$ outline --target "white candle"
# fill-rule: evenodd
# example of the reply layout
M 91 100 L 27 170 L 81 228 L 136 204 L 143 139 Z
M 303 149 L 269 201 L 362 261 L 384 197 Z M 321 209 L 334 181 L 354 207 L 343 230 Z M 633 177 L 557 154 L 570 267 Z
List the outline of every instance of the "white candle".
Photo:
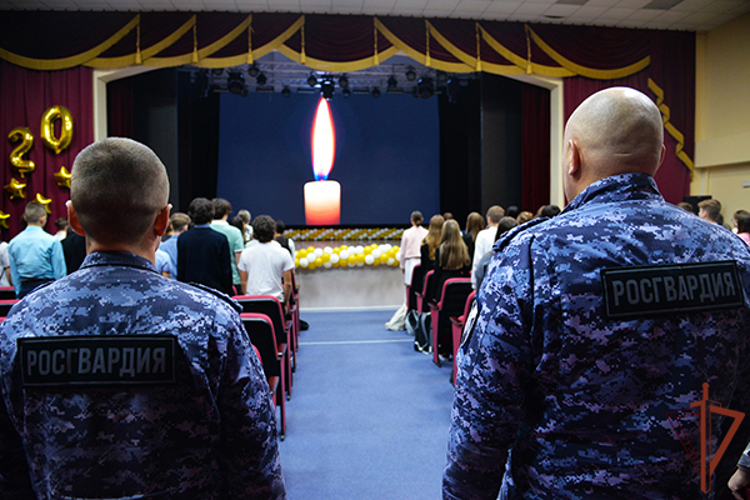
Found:
M 304 189 L 306 225 L 338 225 L 340 222 L 340 205 L 341 189 L 340 185 L 337 181 L 329 180 L 323 180 L 305 183 Z

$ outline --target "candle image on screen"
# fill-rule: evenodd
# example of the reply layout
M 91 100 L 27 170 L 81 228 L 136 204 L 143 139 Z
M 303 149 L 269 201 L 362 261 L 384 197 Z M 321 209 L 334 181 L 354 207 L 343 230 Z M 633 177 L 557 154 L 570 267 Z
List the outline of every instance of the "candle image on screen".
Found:
M 339 183 L 328 178 L 333 166 L 335 155 L 335 135 L 334 126 L 327 100 L 321 97 L 318 104 L 311 134 L 313 171 L 316 181 L 305 183 L 304 188 L 305 211 L 306 225 L 338 225 L 340 221 L 340 210 L 341 188 Z

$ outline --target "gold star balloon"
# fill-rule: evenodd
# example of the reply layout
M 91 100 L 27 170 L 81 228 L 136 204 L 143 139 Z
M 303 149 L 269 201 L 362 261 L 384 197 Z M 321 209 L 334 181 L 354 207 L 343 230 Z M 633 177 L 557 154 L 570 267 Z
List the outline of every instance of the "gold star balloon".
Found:
M 36 195 L 36 201 L 42 205 L 43 205 L 47 213 L 47 214 L 51 214 L 51 212 L 50 205 L 52 200 L 48 198 L 46 198 L 38 192 Z
M 25 199 L 25 189 L 28 184 L 20 182 L 13 178 L 11 178 L 10 183 L 4 186 L 4 190 L 9 193 L 11 200 L 17 198 Z
M 71 173 L 67 170 L 65 166 L 62 166 L 59 171 L 53 174 L 57 184 L 59 187 L 70 189 Z
M 10 218 L 10 214 L 0 211 L 0 228 L 7 229 L 5 230 L 9 229 L 8 220 Z

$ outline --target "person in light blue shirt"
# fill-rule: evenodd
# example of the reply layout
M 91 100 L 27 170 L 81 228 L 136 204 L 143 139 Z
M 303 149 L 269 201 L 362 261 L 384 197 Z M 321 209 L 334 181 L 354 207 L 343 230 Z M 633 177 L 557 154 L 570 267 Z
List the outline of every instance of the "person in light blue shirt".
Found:
M 172 230 L 171 236 L 160 244 L 159 250 L 161 250 L 168 254 L 169 258 L 169 269 L 170 277 L 175 280 L 178 278 L 177 273 L 177 242 L 179 235 L 187 230 L 191 221 L 190 217 L 186 213 L 178 212 L 170 215 L 170 226 Z
M 36 287 L 47 282 L 63 278 L 67 273 L 64 255 L 61 243 L 53 236 L 45 232 L 43 228 L 47 221 L 47 215 L 44 206 L 37 202 L 33 201 L 27 204 L 23 217 L 27 224 L 26 229 L 10 241 L 9 245 L 11 276 L 17 298 L 22 298 Z

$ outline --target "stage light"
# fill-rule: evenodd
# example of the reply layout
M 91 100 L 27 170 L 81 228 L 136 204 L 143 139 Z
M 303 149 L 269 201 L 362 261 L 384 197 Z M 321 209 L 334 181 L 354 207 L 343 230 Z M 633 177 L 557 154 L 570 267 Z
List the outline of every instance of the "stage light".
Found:
M 259 86 L 263 86 L 266 85 L 267 81 L 267 79 L 266 75 L 262 72 L 257 75 L 256 81 Z
M 438 71 L 436 77 L 438 84 L 442 84 L 446 82 L 448 80 L 448 76 L 445 72 L 441 71 Z
M 282 90 L 281 93 L 284 98 L 287 98 L 291 96 L 291 88 L 290 90 L 289 86 L 285 86 Z
M 224 71 L 222 68 L 215 68 L 213 69 L 212 70 L 212 75 L 217 77 L 222 75 Z
M 318 81 L 316 77 L 312 74 L 308 77 L 307 82 L 310 87 L 315 87 L 318 83 Z
M 417 84 L 416 91 L 420 98 L 426 99 L 430 98 L 434 93 L 434 84 L 432 78 L 428 77 L 422 77 Z
M 248 75 L 253 78 L 255 78 L 260 74 L 260 70 L 256 64 L 253 64 L 248 70 Z
M 351 96 L 351 91 L 349 88 L 345 88 L 344 90 L 343 88 L 342 94 L 344 98 L 347 98 Z
M 228 74 L 227 87 L 229 93 L 237 95 L 247 95 L 247 91 L 245 85 L 244 77 L 241 73 L 237 72 L 232 72 Z
M 372 89 L 371 94 L 373 98 L 379 98 L 381 94 L 380 90 L 376 87 Z
M 398 83 L 395 77 L 396 76 L 391 76 L 388 80 L 387 84 L 387 88 L 386 92 L 389 94 L 396 94 L 403 93 L 403 89 L 398 88 Z
M 409 81 L 413 81 L 415 80 L 417 75 L 416 74 L 413 68 L 409 67 L 405 74 L 407 80 Z
M 333 96 L 335 87 L 334 86 L 333 80 L 327 78 L 322 81 L 321 86 L 321 94 L 326 100 L 330 100 Z
M 349 82 L 348 77 L 344 74 L 339 77 L 339 86 L 343 89 L 347 89 L 349 86 Z

